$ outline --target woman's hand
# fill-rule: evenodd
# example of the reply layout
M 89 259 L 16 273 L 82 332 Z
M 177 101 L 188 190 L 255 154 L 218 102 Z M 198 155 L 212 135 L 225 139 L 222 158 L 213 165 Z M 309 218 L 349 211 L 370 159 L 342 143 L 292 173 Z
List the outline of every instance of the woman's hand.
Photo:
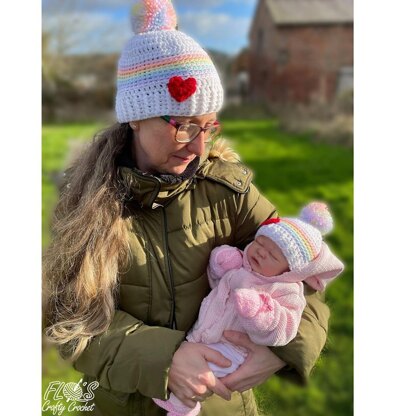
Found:
M 226 400 L 230 400 L 231 393 L 220 380 L 216 378 L 208 366 L 207 361 L 211 362 L 221 367 L 229 367 L 232 363 L 220 353 L 202 344 L 187 342 L 183 342 L 174 355 L 168 378 L 168 387 L 186 406 L 194 408 L 196 400 L 201 401 L 213 393 L 217 394 Z
M 280 359 L 267 347 L 254 344 L 247 335 L 241 332 L 228 330 L 223 333 L 225 338 L 234 344 L 244 347 L 248 350 L 248 354 L 244 363 L 233 373 L 221 378 L 221 382 L 232 391 L 236 391 L 243 392 L 266 381 L 270 376 L 285 366 L 287 364 Z

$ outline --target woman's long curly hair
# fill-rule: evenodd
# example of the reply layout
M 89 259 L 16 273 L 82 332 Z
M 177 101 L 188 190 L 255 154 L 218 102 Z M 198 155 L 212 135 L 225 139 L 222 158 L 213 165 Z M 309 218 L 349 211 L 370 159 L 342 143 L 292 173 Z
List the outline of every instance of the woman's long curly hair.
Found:
M 62 347 L 66 357 L 75 361 L 86 347 L 91 338 L 107 330 L 114 314 L 118 274 L 120 270 L 128 265 L 129 254 L 128 239 L 128 221 L 123 218 L 123 200 L 127 190 L 117 174 L 117 161 L 133 133 L 127 123 L 115 125 L 95 136 L 88 149 L 79 156 L 67 173 L 68 183 L 64 188 L 56 209 L 52 224 L 52 241 L 43 258 L 44 300 L 44 315 L 47 338 Z
M 128 192 L 129 185 L 122 182 L 117 174 L 118 160 L 126 146 L 131 142 L 132 130 L 127 123 L 117 124 L 95 136 L 89 148 L 81 154 L 69 170 L 67 176 L 68 183 L 64 188 L 56 208 L 52 224 L 52 241 L 43 258 L 44 297 L 45 301 L 44 314 L 46 328 L 45 333 L 48 339 L 59 346 L 62 355 L 73 361 L 77 359 L 94 336 L 101 334 L 107 330 L 113 317 L 116 305 L 119 272 L 127 268 L 129 261 L 128 229 L 130 221 L 123 217 L 123 202 Z M 232 151 L 224 140 L 218 140 L 209 151 L 209 156 L 235 162 L 238 161 L 238 155 Z

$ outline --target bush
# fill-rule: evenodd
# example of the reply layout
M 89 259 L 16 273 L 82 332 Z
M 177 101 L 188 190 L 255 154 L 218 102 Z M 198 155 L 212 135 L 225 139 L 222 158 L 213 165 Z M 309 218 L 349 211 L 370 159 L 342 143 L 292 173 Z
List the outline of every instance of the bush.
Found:
M 267 107 L 265 104 L 260 103 L 256 104 L 248 103 L 243 103 L 241 104 L 232 104 L 226 105 L 224 109 L 220 112 L 220 116 L 222 119 L 235 120 L 242 120 L 240 119 L 249 120 L 254 120 L 270 118 L 274 114 Z
M 330 104 L 324 104 L 316 103 L 312 105 L 282 105 L 274 107 L 274 113 L 279 121 L 279 126 L 284 130 L 290 133 L 297 134 L 305 134 L 311 137 L 316 142 L 340 145 L 349 147 L 353 146 L 353 91 L 346 91 L 338 97 L 334 103 Z

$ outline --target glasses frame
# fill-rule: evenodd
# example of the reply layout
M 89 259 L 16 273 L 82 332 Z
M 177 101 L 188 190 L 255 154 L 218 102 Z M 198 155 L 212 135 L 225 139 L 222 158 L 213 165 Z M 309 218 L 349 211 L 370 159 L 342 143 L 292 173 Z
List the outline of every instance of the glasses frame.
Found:
M 202 131 L 204 134 L 213 127 L 217 127 L 216 131 L 212 134 L 209 134 L 205 137 L 204 135 L 204 143 L 209 143 L 213 141 L 213 137 L 217 136 L 220 132 L 221 124 L 216 120 L 213 124 L 208 127 L 202 127 L 194 123 L 180 123 L 175 120 L 169 116 L 160 116 L 161 120 L 162 119 L 171 125 L 176 128 L 175 139 L 178 143 L 190 143 L 194 140 L 199 136 Z M 190 125 L 197 127 L 199 131 L 195 136 L 189 140 L 183 141 L 185 140 L 179 140 L 177 137 L 180 127 Z

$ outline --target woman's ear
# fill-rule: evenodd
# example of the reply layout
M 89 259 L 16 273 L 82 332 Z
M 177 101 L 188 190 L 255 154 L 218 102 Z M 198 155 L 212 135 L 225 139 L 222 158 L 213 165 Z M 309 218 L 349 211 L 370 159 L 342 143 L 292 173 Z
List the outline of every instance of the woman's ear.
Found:
M 136 122 L 129 122 L 129 125 L 132 129 L 133 130 L 135 131 L 139 129 L 139 124 Z

